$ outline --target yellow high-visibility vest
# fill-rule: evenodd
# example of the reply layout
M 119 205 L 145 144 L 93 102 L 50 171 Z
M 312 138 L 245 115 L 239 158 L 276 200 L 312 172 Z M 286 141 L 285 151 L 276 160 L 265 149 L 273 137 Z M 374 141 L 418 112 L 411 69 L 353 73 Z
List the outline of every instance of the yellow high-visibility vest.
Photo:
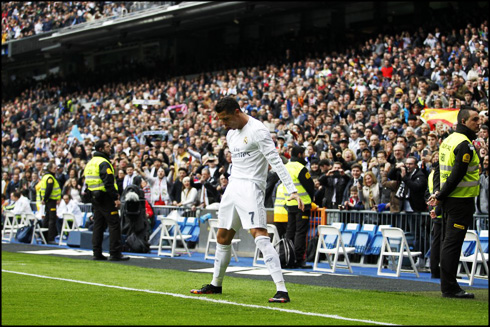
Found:
M 276 190 L 276 196 L 274 204 L 274 217 L 273 221 L 276 222 L 287 222 L 288 220 L 288 212 L 284 206 L 286 202 L 286 197 L 285 192 L 284 194 L 285 189 L 282 183 L 280 184 L 279 184 Z
M 471 142 L 467 136 L 460 133 L 454 132 L 446 138 L 440 147 L 439 154 L 440 181 L 441 185 L 441 189 L 446 182 L 454 166 L 455 160 L 454 150 L 461 142 L 468 141 L 471 145 Z M 468 167 L 466 174 L 449 197 L 464 198 L 478 196 L 480 188 L 479 183 L 479 165 L 480 161 L 476 152 L 473 148 L 473 155 Z M 469 154 L 467 154 L 468 160 L 469 162 Z
M 290 160 L 285 166 L 293 180 L 294 184 L 298 191 L 298 194 L 305 205 L 312 203 L 311 199 L 309 195 L 301 184 L 298 178 L 299 174 L 304 167 L 305 166 L 296 161 L 292 162 Z M 298 204 L 296 200 L 285 201 L 287 206 L 297 206 Z M 291 195 L 284 191 L 286 196 Z
M 107 191 L 103 183 L 103 181 L 100 177 L 99 165 L 103 162 L 107 162 L 110 166 L 113 176 L 114 174 L 114 169 L 111 163 L 106 159 L 102 157 L 98 156 L 94 156 L 87 164 L 84 170 L 85 182 L 87 184 L 87 188 L 91 191 L 102 191 L 107 192 Z M 115 175 L 114 178 L 114 186 L 117 191 L 119 189 L 117 185 Z
M 40 194 L 41 192 L 41 199 L 44 199 L 47 186 L 47 180 L 52 177 L 54 183 L 52 191 L 50 195 L 49 199 L 58 200 L 62 199 L 61 198 L 61 190 L 58 182 L 56 178 L 50 173 L 46 173 L 42 178 L 41 183 Z

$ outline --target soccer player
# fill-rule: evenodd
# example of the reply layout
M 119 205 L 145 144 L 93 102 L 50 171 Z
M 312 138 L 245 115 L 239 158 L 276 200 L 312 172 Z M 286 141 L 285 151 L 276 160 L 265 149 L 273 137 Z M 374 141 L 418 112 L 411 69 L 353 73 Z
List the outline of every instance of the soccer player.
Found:
M 257 246 L 264 255 L 264 260 L 271 276 L 276 285 L 277 292 L 268 302 L 286 303 L 290 301 L 281 269 L 279 257 L 271 243 L 267 231 L 267 224 L 264 197 L 269 163 L 278 175 L 290 196 L 288 200 L 297 200 L 299 209 L 304 210 L 304 204 L 298 195 L 297 190 L 275 147 L 269 131 L 263 123 L 241 111 L 238 103 L 232 96 L 220 100 L 215 107 L 219 119 L 229 130 L 227 134 L 227 143 L 232 154 L 233 167 L 227 188 L 220 203 L 218 214 L 219 227 L 217 235 L 217 245 L 215 257 L 213 278 L 210 284 L 204 286 L 200 289 L 190 290 L 194 294 L 221 294 L 223 279 L 231 257 L 231 242 L 237 230 L 241 227 L 248 229 L 254 238 Z

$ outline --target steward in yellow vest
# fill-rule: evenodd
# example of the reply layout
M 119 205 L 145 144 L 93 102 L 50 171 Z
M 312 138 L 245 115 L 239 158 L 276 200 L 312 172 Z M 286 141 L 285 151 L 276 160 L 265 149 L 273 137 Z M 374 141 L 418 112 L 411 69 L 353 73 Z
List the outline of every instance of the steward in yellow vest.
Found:
M 43 227 L 48 229 L 47 237 L 45 237 L 48 243 L 54 243 L 56 237 L 58 233 L 57 228 L 57 221 L 58 219 L 56 211 L 57 209 L 57 205 L 61 198 L 61 189 L 59 184 L 57 180 L 54 175 L 56 171 L 57 167 L 55 163 L 51 162 L 46 167 L 46 172 L 43 176 L 40 182 L 40 198 L 42 202 L 45 206 L 45 214 L 43 220 Z
M 94 215 L 94 224 L 92 240 L 94 260 L 108 260 L 102 253 L 103 233 L 107 225 L 109 228 L 110 260 L 115 261 L 129 260 L 129 257 L 122 256 L 121 229 L 120 219 L 118 209 L 121 204 L 119 198 L 118 187 L 116 183 L 114 168 L 110 162 L 111 146 L 107 140 L 98 140 L 95 145 L 95 151 L 92 158 L 87 164 L 84 171 L 85 182 L 92 196 L 92 208 Z
M 294 244 L 296 257 L 296 268 L 310 268 L 310 266 L 306 266 L 305 258 L 306 252 L 306 238 L 309 228 L 309 220 L 312 200 L 314 193 L 314 183 L 308 170 L 305 166 L 306 164 L 304 157 L 304 148 L 300 146 L 294 146 L 291 152 L 291 161 L 285 165 L 292 179 L 300 197 L 304 204 L 304 211 L 299 210 L 297 200 L 286 201 L 286 206 L 288 213 L 288 222 L 286 234 L 286 238 L 292 240 Z M 290 195 L 283 189 L 286 200 Z
M 473 215 L 475 211 L 475 198 L 479 193 L 479 159 L 472 142 L 480 128 L 480 120 L 478 112 L 472 108 L 462 108 L 458 114 L 456 131 L 447 137 L 439 148 L 440 192 L 435 192 L 429 199 L 428 205 L 437 205 L 441 201 L 443 216 L 443 243 L 441 253 L 441 289 L 443 297 L 460 298 L 474 298 L 474 294 L 465 292 L 457 283 L 457 273 L 460 254 L 466 232 L 473 222 Z

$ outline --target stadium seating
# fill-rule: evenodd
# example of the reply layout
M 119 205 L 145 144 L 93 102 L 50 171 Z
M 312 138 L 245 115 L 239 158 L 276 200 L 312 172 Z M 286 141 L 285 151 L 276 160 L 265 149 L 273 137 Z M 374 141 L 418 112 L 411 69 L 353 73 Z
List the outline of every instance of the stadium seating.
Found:
M 481 230 L 479 234 L 479 239 L 484 253 L 488 253 L 489 252 L 488 243 L 488 230 Z
M 474 250 L 472 254 L 466 255 L 462 249 L 460 257 L 460 266 L 458 269 L 459 272 L 461 265 L 463 266 L 465 273 L 468 279 L 461 279 L 457 281 L 469 283 L 469 286 L 472 286 L 475 278 L 481 277 L 482 278 L 488 279 L 488 254 L 483 251 L 482 245 L 479 237 L 475 230 L 467 230 L 465 237 L 465 241 L 475 242 Z M 478 274 L 476 274 L 477 270 L 477 266 L 481 264 L 485 270 L 486 276 L 481 276 Z M 468 267 L 468 263 L 471 263 L 471 273 Z
M 279 233 L 276 226 L 272 224 L 267 224 L 267 231 L 270 236 L 272 234 L 271 242 L 273 246 L 280 240 Z M 253 266 L 261 267 L 265 267 L 265 264 L 261 264 L 256 261 L 263 261 L 264 259 L 261 251 L 256 247 L 253 260 Z
M 341 231 L 342 238 L 345 246 L 350 247 L 354 244 L 356 236 L 360 229 L 360 224 L 356 223 L 347 223 L 343 231 Z
M 318 226 L 319 239 L 316 251 L 314 262 L 313 270 L 329 272 L 334 273 L 337 268 L 344 268 L 348 269 L 351 274 L 353 272 L 350 263 L 348 256 L 349 253 L 353 252 L 356 249 L 352 247 L 345 247 L 341 235 L 341 231 L 337 227 L 333 226 L 323 225 Z M 322 268 L 318 267 L 320 253 L 326 254 L 327 260 L 330 266 L 330 269 Z M 334 246 L 331 248 L 327 245 L 326 240 L 326 236 L 330 235 L 334 236 L 335 238 Z M 340 255 L 344 255 L 344 265 L 340 266 L 338 261 Z M 329 257 L 333 254 L 333 260 Z
M 387 227 L 391 227 L 391 225 L 379 225 L 377 231 L 364 254 L 367 255 L 378 255 L 380 254 L 383 237 L 381 231 L 381 229 Z
M 205 253 L 205 260 L 212 259 L 213 261 L 215 257 L 210 255 L 210 251 L 211 243 L 213 243 L 217 244 L 218 219 L 208 219 L 209 227 L 209 231 L 208 236 Z M 233 239 L 231 245 L 232 256 L 234 257 L 236 262 L 240 261 L 239 260 L 235 250 L 234 245 L 238 243 L 242 240 L 238 239 Z
M 355 249 L 354 253 L 361 255 L 360 264 L 364 264 L 365 254 L 371 241 L 373 240 L 377 232 L 378 225 L 372 224 L 363 224 L 360 231 L 357 234 L 353 246 Z
M 177 241 L 181 241 L 184 249 L 190 258 L 191 254 L 189 250 L 185 241 L 189 239 L 192 235 L 182 235 L 179 225 L 177 221 L 171 218 L 161 218 L 160 221 L 161 231 L 160 238 L 157 256 L 164 255 L 172 257 L 176 256 Z M 163 252 L 162 249 L 170 249 L 170 252 Z M 164 245 L 163 242 L 164 240 L 170 243 L 168 245 Z
M 415 273 L 418 278 L 419 276 L 413 257 L 421 255 L 423 253 L 419 251 L 410 251 L 410 249 L 403 230 L 395 227 L 384 227 L 380 228 L 383 236 L 380 255 L 378 262 L 378 267 L 377 274 L 383 276 L 389 276 L 400 277 L 403 259 L 403 257 L 408 257 L 412 268 L 411 272 Z M 385 257 L 390 257 L 395 263 L 395 258 L 398 258 L 397 263 L 396 272 L 394 273 L 383 272 L 383 261 Z

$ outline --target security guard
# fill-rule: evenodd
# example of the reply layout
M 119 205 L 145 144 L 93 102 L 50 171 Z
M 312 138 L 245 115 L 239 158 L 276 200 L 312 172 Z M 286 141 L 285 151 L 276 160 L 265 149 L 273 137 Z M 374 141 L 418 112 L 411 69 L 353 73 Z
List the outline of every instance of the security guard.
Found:
M 94 223 L 92 240 L 94 260 L 108 260 L 102 253 L 103 233 L 107 226 L 109 226 L 110 256 L 109 260 L 116 261 L 122 261 L 129 260 L 129 257 L 122 255 L 121 232 L 121 227 L 118 209 L 121 204 L 114 173 L 114 169 L 110 161 L 111 147 L 108 141 L 100 140 L 95 143 L 95 151 L 93 157 L 87 164 L 84 171 L 85 180 L 88 189 L 92 195 L 92 205 L 94 216 Z
M 276 192 L 274 204 L 274 215 L 273 220 L 276 227 L 278 231 L 280 239 L 284 237 L 286 233 L 288 220 L 288 212 L 285 207 L 286 201 L 285 189 L 283 186 L 282 182 L 280 182 L 276 189 Z
M 431 278 L 440 279 L 440 255 L 442 240 L 442 213 L 441 206 L 439 205 L 434 207 L 429 206 L 429 210 L 432 223 L 431 233 L 430 258 L 430 264 Z M 438 152 L 435 152 L 432 156 L 431 161 L 432 165 L 432 169 L 428 177 L 428 190 L 430 194 L 440 191 L 440 177 Z
M 46 172 L 43 176 L 41 180 L 40 194 L 43 206 L 45 204 L 45 215 L 43 218 L 43 227 L 48 229 L 48 235 L 46 239 L 48 243 L 55 243 L 55 238 L 58 234 L 57 227 L 57 222 L 58 218 L 56 213 L 57 207 L 61 199 L 61 189 L 59 184 L 54 174 L 55 174 L 57 167 L 55 163 L 51 162 L 46 167 Z
M 298 190 L 298 194 L 302 200 L 305 206 L 303 212 L 298 208 L 298 204 L 296 200 L 286 201 L 286 206 L 288 213 L 288 221 L 286 234 L 286 238 L 290 239 L 294 243 L 296 258 L 296 268 L 300 268 L 307 269 L 312 267 L 305 264 L 306 244 L 306 239 L 309 228 L 309 220 L 312 200 L 314 193 L 314 183 L 307 168 L 305 167 L 306 163 L 304 156 L 305 149 L 300 146 L 294 146 L 291 152 L 291 159 L 285 166 L 293 180 L 295 186 Z M 289 198 L 289 193 L 285 195 Z
M 464 291 L 459 285 L 456 278 L 460 254 L 467 229 L 472 222 L 475 209 L 475 198 L 479 193 L 479 159 L 472 143 L 480 126 L 480 120 L 477 110 L 464 108 L 458 112 L 456 131 L 447 137 L 441 145 L 439 155 L 440 182 L 441 190 L 430 196 L 428 205 L 436 205 L 441 201 L 443 213 L 443 243 L 441 253 L 441 289 L 443 297 L 458 298 L 474 298 L 474 294 Z

